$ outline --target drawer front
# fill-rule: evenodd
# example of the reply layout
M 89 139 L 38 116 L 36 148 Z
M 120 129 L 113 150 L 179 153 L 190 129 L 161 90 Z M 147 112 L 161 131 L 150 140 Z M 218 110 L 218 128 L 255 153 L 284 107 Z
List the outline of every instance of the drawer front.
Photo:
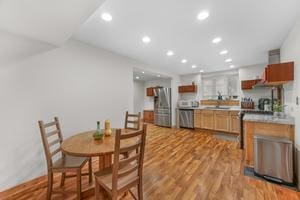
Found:
M 195 109 L 194 112 L 196 114 L 201 114 L 201 110 L 199 110 Z
M 215 114 L 224 115 L 229 115 L 230 112 L 229 111 L 225 111 L 217 110 L 216 109 Z
M 234 116 L 238 116 L 239 112 L 240 111 L 230 111 L 230 115 Z
M 215 112 L 212 110 L 201 110 L 201 113 L 204 114 L 213 114 Z

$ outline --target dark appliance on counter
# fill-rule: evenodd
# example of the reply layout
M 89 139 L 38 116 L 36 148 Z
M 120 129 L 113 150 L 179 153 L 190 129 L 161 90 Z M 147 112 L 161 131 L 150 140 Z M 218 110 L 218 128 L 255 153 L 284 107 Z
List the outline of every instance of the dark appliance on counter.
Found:
M 171 102 L 171 88 L 155 88 L 154 91 L 154 124 L 160 126 L 171 127 L 172 121 Z
M 287 138 L 271 136 L 260 135 L 256 134 L 254 137 L 254 173 L 259 176 L 271 181 L 293 186 L 294 179 L 293 154 L 293 142 Z
M 191 107 L 190 109 L 188 108 L 180 108 L 179 111 L 179 124 L 180 128 L 192 128 L 190 129 L 194 128 L 194 111 Z
M 273 115 L 273 112 L 271 111 L 267 111 L 254 109 L 250 109 L 248 110 L 243 110 L 239 112 L 240 128 L 239 143 L 240 141 L 240 149 L 244 149 L 244 129 L 243 118 L 246 113 L 257 114 Z
M 260 98 L 258 102 L 258 109 L 261 110 L 267 110 L 266 107 L 266 105 L 270 105 L 271 107 L 271 99 L 267 98 Z

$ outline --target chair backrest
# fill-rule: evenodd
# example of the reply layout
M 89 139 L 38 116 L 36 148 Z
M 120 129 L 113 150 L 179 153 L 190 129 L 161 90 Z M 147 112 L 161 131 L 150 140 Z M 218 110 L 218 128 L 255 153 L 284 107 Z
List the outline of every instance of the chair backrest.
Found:
M 141 117 L 141 113 L 140 112 L 137 114 L 129 114 L 127 110 L 126 112 L 125 121 L 125 129 L 132 129 L 139 130 L 140 128 Z M 130 126 L 131 125 L 133 126 Z
M 53 157 L 59 153 L 63 156 L 65 156 L 64 155 L 61 150 L 61 144 L 63 140 L 59 121 L 57 117 L 55 117 L 53 122 L 45 123 L 42 121 L 38 121 L 39 126 L 42 140 L 45 154 L 46 157 L 48 170 L 53 166 Z
M 124 178 L 125 176 L 130 177 L 130 179 L 127 190 L 131 188 L 133 183 L 137 183 L 142 177 L 143 169 L 144 154 L 146 138 L 147 126 L 146 124 L 143 124 L 143 129 L 139 130 L 129 133 L 121 134 L 121 129 L 116 130 L 115 145 L 114 160 L 112 176 L 112 187 L 113 193 L 118 193 L 117 188 L 119 178 Z M 128 153 L 127 157 L 121 160 L 119 155 L 124 153 Z M 122 145 L 123 140 L 125 143 L 125 140 L 130 140 L 130 145 Z

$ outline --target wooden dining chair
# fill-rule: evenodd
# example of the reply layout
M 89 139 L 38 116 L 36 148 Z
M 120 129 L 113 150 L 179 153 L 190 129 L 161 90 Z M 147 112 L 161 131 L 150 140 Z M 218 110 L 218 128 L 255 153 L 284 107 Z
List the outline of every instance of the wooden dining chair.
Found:
M 110 167 L 95 173 L 95 191 L 96 199 L 103 199 L 105 195 L 108 195 L 112 200 L 116 200 L 120 194 L 129 191 L 135 199 L 143 200 L 143 184 L 142 186 L 143 167 L 144 153 L 146 138 L 147 125 L 143 124 L 143 129 L 135 131 L 131 133 L 125 134 L 121 134 L 121 130 L 119 128 L 116 132 L 115 142 L 114 157 L 114 161 L 112 166 Z M 122 153 L 132 151 L 136 154 L 131 154 L 125 159 L 120 159 L 119 155 Z M 137 186 L 138 192 L 138 198 L 132 193 L 130 188 Z M 128 140 L 134 140 L 133 144 L 129 145 L 122 145 L 123 141 Z M 137 149 L 139 151 L 133 151 Z
M 123 128 L 127 129 L 131 129 L 138 130 L 140 129 L 141 118 L 141 114 L 140 112 L 137 114 L 129 114 L 127 110 L 126 112 L 125 119 L 125 127 Z
M 92 165 L 91 158 L 85 157 L 78 157 L 72 156 L 65 154 L 61 151 L 61 144 L 63 140 L 62 133 L 59 121 L 57 117 L 55 117 L 53 122 L 45 123 L 42 121 L 38 121 L 39 126 L 45 154 L 47 163 L 48 176 L 47 199 L 50 200 L 53 190 L 53 173 L 61 173 L 61 181 L 60 185 L 63 186 L 66 178 L 77 177 L 77 199 L 81 199 L 81 175 L 89 175 L 89 183 L 93 182 L 92 181 Z M 88 161 L 89 165 L 89 173 L 81 173 L 81 170 Z M 77 173 L 72 175 L 67 175 L 68 172 L 73 172 Z

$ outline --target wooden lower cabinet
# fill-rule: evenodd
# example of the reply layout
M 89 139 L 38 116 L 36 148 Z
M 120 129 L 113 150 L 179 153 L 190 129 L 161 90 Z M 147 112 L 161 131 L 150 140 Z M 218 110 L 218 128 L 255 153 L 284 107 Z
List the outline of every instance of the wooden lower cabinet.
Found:
M 214 129 L 214 111 L 202 110 L 201 115 L 201 128 L 206 129 Z
M 153 96 L 154 96 L 154 88 L 152 87 L 150 87 L 146 89 L 146 96 L 150 96 L 148 97 Z
M 228 132 L 230 132 L 230 118 L 229 111 L 215 111 L 214 114 L 214 130 Z
M 143 115 L 144 116 L 143 119 L 145 123 L 154 123 L 154 111 L 152 110 L 144 110 Z
M 233 111 L 213 110 L 194 110 L 194 128 L 200 128 L 219 131 L 223 132 L 239 134 L 240 132 L 240 122 L 238 116 L 238 112 L 240 111 Z
M 254 167 L 254 135 L 259 133 L 259 135 L 280 137 L 285 138 L 286 138 L 294 142 L 295 133 L 294 126 L 295 125 L 281 124 L 268 123 L 248 121 L 244 122 L 244 135 L 245 147 L 244 156 L 246 165 Z
M 194 110 L 194 128 L 201 128 L 201 110 Z
M 240 120 L 238 116 L 238 112 L 231 112 L 230 117 L 230 132 L 233 133 L 239 134 L 240 132 Z

